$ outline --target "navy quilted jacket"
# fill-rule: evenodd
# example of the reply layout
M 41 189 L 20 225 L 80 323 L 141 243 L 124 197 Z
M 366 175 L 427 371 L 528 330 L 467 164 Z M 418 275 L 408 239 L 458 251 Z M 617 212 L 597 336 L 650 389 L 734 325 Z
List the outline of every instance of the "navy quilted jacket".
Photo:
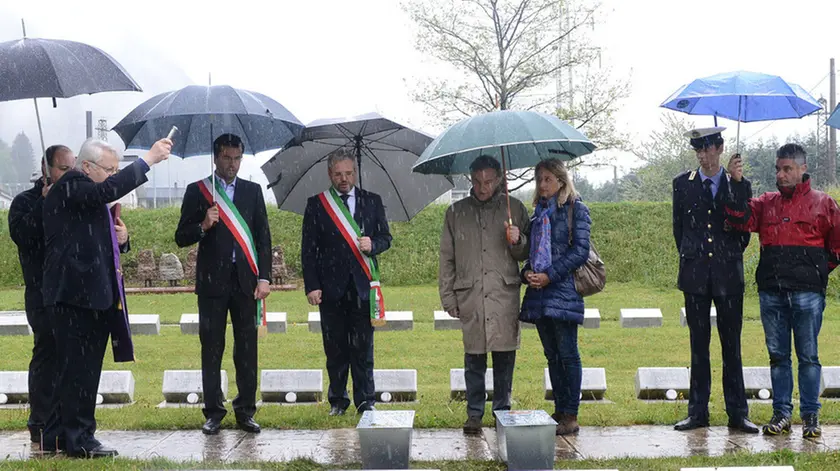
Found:
M 586 262 L 590 248 L 590 234 L 591 220 L 588 207 L 578 197 L 575 203 L 572 224 L 573 228 L 572 245 L 569 245 L 568 210 L 568 202 L 560 207 L 550 216 L 551 226 L 552 266 L 546 271 L 550 281 L 547 286 L 539 290 L 528 287 L 525 294 L 520 315 L 520 320 L 531 323 L 544 316 L 570 321 L 582 324 L 584 317 L 584 301 L 575 289 L 573 273 Z M 522 282 L 527 284 L 523 274 L 531 268 L 529 260 L 521 271 Z M 531 222 L 533 230 L 533 217 Z

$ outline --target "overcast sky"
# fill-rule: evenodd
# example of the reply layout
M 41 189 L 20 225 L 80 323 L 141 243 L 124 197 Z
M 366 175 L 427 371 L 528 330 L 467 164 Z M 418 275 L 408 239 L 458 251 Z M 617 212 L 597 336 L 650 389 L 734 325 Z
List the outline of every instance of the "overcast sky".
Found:
M 136 105 L 155 94 L 192 83 L 206 84 L 211 73 L 213 82 L 266 93 L 283 104 L 303 122 L 374 111 L 433 134 L 441 130 L 429 124 L 421 107 L 410 100 L 413 80 L 437 68 L 414 50 L 413 27 L 396 0 L 224 1 L 146 1 L 129 5 L 121 2 L 30 0 L 0 5 L 0 42 L 20 37 L 20 18 L 26 18 L 28 36 L 68 39 L 90 43 L 114 55 L 140 83 L 147 93 L 119 93 L 63 100 L 55 111 L 45 99 L 41 107 L 46 120 L 62 115 L 60 129 L 45 130 L 48 143 L 57 138 L 66 139 L 65 128 L 81 141 L 84 137 L 83 114 L 68 124 L 61 110 L 94 109 L 94 116 L 107 118 L 111 127 Z M 631 96 L 623 102 L 617 123 L 639 141 L 658 126 L 662 110 L 657 106 L 681 85 L 699 77 L 740 69 L 776 74 L 813 92 L 814 97 L 828 96 L 829 57 L 840 56 L 835 20 L 840 16 L 840 2 L 801 0 L 793 3 L 753 0 L 705 0 L 701 3 L 664 0 L 606 0 L 595 35 L 603 51 L 603 65 L 611 67 L 614 75 L 631 77 Z M 34 114 L 31 103 L 0 104 L 0 138 L 8 142 L 24 127 L 38 148 Z M 794 132 L 806 133 L 816 127 L 815 117 L 792 121 L 741 125 L 741 138 L 784 137 Z M 695 123 L 712 125 L 711 118 L 694 117 Z M 256 161 L 244 171 L 259 173 Z M 722 119 L 721 124 L 730 127 L 733 137 L 735 125 Z M 619 163 L 625 172 L 632 164 L 629 160 Z M 591 176 L 599 180 L 613 171 Z

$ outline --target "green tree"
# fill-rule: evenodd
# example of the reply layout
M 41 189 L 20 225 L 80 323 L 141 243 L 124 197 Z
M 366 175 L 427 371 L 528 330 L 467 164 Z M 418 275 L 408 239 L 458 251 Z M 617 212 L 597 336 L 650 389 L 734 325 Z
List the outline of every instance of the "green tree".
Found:
M 15 138 L 12 144 L 11 151 L 11 157 L 13 170 L 16 175 L 15 183 L 27 183 L 36 166 L 34 151 L 31 142 L 24 132 L 20 132 Z
M 11 150 L 9 146 L 4 141 L 0 139 L 0 183 L 17 183 L 17 174 L 12 165 Z

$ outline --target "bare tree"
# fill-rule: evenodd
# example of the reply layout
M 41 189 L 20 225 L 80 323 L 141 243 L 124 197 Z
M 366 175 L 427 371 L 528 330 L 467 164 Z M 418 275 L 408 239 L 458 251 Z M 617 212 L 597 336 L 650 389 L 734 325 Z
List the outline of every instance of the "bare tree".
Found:
M 466 117 L 496 109 L 530 109 L 554 113 L 571 122 L 586 134 L 601 148 L 627 147 L 627 135 L 617 132 L 612 118 L 620 99 L 628 94 L 628 83 L 610 80 L 608 70 L 602 69 L 591 71 L 591 67 L 600 56 L 597 48 L 592 47 L 590 32 L 599 4 L 585 5 L 578 0 L 408 0 L 404 7 L 418 27 L 416 42 L 418 50 L 450 66 L 452 70 L 444 77 L 429 77 L 419 81 L 413 98 L 426 105 L 436 123 L 447 124 Z M 559 74 L 573 74 L 576 78 L 574 88 L 567 87 L 559 94 L 550 86 Z

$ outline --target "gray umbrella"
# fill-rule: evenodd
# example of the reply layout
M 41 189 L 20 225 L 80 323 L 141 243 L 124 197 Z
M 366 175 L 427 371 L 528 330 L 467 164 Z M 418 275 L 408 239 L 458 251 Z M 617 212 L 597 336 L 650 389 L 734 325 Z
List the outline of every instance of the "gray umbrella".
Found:
M 224 133 L 234 133 L 243 140 L 246 152 L 254 154 L 264 151 L 283 148 L 303 130 L 303 124 L 280 103 L 260 93 L 238 89 L 226 85 L 208 86 L 191 85 L 178 90 L 160 94 L 139 105 L 120 121 L 113 129 L 122 138 L 127 148 L 148 149 L 175 125 L 179 130 L 171 153 L 183 158 L 211 154 L 214 139 Z
M 370 113 L 349 118 L 316 120 L 305 128 L 301 144 L 290 147 L 272 157 L 262 168 L 274 192 L 280 209 L 303 214 L 308 197 L 325 190 L 330 186 L 327 170 L 327 155 L 338 148 L 349 148 L 356 154 L 359 171 L 358 186 L 381 196 L 386 209 L 386 215 L 389 221 L 408 221 L 437 197 L 454 187 L 449 179 L 442 176 L 413 174 L 411 168 L 417 158 L 432 141 L 432 137 L 399 124 L 376 113 Z
M 42 153 L 45 148 L 38 107 L 37 98 L 52 98 L 55 107 L 55 98 L 69 98 L 77 95 L 113 91 L 142 91 L 140 87 L 129 75 L 117 61 L 101 50 L 89 45 L 73 41 L 27 38 L 24 26 L 23 39 L 0 43 L 0 101 L 8 101 L 32 98 L 35 102 L 36 113 L 41 141 Z

